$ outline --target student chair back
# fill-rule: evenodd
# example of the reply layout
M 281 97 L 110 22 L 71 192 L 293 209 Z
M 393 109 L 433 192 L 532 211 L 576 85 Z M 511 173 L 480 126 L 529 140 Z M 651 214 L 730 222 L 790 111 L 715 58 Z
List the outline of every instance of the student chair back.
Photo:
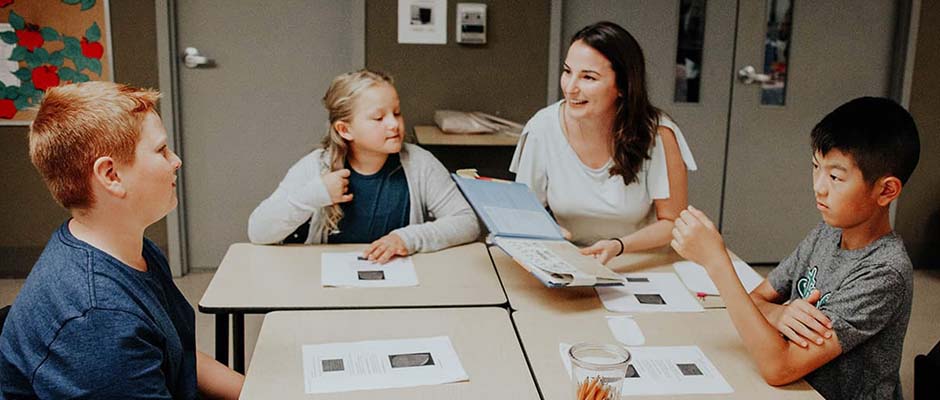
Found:
M 927 355 L 916 355 L 914 362 L 914 399 L 940 399 L 940 382 L 937 378 L 940 374 L 940 343 L 939 341 Z
M 4 323 L 11 308 L 11 307 L 12 306 L 8 305 L 1 308 L 0 309 L 0 332 L 2 332 Z

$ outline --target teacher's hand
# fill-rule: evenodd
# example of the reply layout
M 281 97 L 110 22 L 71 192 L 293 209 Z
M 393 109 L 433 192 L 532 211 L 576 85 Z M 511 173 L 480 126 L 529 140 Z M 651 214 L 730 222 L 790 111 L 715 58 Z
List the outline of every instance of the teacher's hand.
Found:
M 591 256 L 597 259 L 603 264 L 605 264 L 611 259 L 615 257 L 621 249 L 621 245 L 615 240 L 605 239 L 607 240 L 601 240 L 588 247 L 580 249 L 581 254 Z

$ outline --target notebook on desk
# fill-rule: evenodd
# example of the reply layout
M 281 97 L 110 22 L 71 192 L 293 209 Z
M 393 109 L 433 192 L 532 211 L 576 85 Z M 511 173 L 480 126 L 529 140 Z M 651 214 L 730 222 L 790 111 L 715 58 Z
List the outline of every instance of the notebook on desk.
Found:
M 622 285 L 623 278 L 610 270 L 594 258 L 582 255 L 576 246 L 565 240 L 560 228 L 525 184 L 476 176 L 475 170 L 459 170 L 452 178 L 489 231 L 489 241 L 499 247 L 544 284 L 549 287 Z

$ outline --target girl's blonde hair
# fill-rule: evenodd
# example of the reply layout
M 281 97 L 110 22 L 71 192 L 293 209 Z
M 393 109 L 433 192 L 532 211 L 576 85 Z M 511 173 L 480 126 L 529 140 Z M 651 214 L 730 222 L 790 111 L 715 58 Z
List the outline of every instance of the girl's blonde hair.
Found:
M 328 113 L 329 125 L 327 134 L 322 141 L 322 145 L 326 152 L 328 161 L 321 159 L 321 170 L 323 175 L 344 167 L 345 162 L 349 147 L 348 141 L 341 136 L 335 129 L 335 123 L 339 121 L 347 122 L 351 121 L 355 102 L 364 90 L 382 83 L 393 85 L 393 79 L 388 75 L 380 72 L 364 69 L 354 72 L 345 73 L 334 78 L 322 100 L 324 106 Z M 335 231 L 343 215 L 342 209 L 337 203 L 326 209 L 326 225 L 329 231 Z

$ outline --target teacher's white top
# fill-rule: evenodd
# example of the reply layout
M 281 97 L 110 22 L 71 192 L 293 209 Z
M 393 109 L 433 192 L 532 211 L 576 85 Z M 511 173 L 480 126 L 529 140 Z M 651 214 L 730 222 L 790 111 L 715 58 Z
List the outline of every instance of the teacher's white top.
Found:
M 516 173 L 516 181 L 528 184 L 543 205 L 549 207 L 560 225 L 572 233 L 571 241 L 579 245 L 589 245 L 598 240 L 624 236 L 636 231 L 655 221 L 656 217 L 653 200 L 670 198 L 669 183 L 665 153 L 658 134 L 650 151 L 650 159 L 645 160 L 635 182 L 625 185 L 621 176 L 611 176 L 609 170 L 613 164 L 612 158 L 601 168 L 593 169 L 583 164 L 568 142 L 561 123 L 560 107 L 562 100 L 538 111 L 526 124 L 518 144 L 509 171 Z M 664 114 L 658 124 L 674 132 L 686 168 L 693 171 L 697 169 L 693 156 L 678 126 Z

